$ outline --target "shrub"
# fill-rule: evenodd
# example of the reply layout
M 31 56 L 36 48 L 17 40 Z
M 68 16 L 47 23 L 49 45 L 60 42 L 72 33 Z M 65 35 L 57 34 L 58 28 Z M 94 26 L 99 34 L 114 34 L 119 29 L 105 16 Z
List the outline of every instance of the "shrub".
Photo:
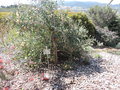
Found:
M 117 49 L 120 49 L 120 44 L 119 42 L 116 46 Z
M 0 12 L 0 37 L 3 45 L 4 43 L 4 38 L 5 34 L 9 31 L 10 27 L 10 18 L 9 20 L 10 13 L 8 12 Z
M 111 31 L 106 27 L 102 28 L 98 27 L 96 27 L 97 33 L 96 37 L 99 42 L 104 42 L 102 43 L 106 46 L 116 47 L 115 46 L 119 41 L 119 37 L 116 32 Z
M 112 7 L 107 6 L 99 7 L 101 6 L 96 6 L 89 9 L 89 14 L 93 21 L 95 25 L 101 27 L 101 28 L 108 27 L 111 31 L 111 26 L 113 29 L 114 32 L 115 30 L 115 24 L 118 25 L 116 11 L 111 8 Z M 114 26 L 113 24 L 114 22 Z
M 24 38 L 19 35 L 19 30 L 18 32 L 17 28 L 12 28 L 10 29 L 9 30 L 4 39 L 4 42 L 5 46 L 10 46 L 14 44 L 15 45 L 20 45 L 20 42 L 24 41 L 21 39 Z M 19 46 L 19 48 L 20 48 L 20 47 Z
M 102 58 L 102 56 L 98 54 L 96 54 L 95 53 L 94 58 L 98 59 Z
M 70 60 L 74 60 L 76 58 L 80 58 L 82 54 L 85 50 L 84 49 L 85 47 L 91 45 L 93 41 L 88 35 L 88 31 L 83 27 L 74 22 L 73 20 L 68 17 L 66 13 L 62 12 L 55 12 L 58 8 L 57 9 L 57 5 L 54 1 L 50 1 L 48 0 L 46 1 L 41 1 L 40 5 L 38 6 L 26 5 L 18 6 L 20 7 L 16 13 L 14 15 L 14 22 L 19 29 L 19 35 L 23 38 L 21 43 L 22 45 L 22 55 L 24 58 L 36 61 L 44 61 L 46 57 L 43 53 L 43 49 L 47 46 L 51 50 L 50 59 L 56 63 L 58 62 L 58 52 L 64 52 L 68 55 L 68 59 Z M 22 44 L 23 43 L 25 44 Z
M 90 16 L 93 21 L 93 22 L 96 26 L 96 30 L 97 30 L 96 34 L 96 38 L 99 42 L 103 42 L 104 45 L 109 46 L 116 46 L 117 42 L 118 44 L 119 39 L 118 37 L 120 30 L 119 31 L 120 26 L 119 19 L 116 13 L 116 11 L 111 8 L 112 7 L 106 6 L 103 7 L 97 6 L 90 8 L 89 13 Z
M 93 25 L 92 21 L 90 21 L 85 13 L 81 12 L 77 13 L 73 12 L 68 12 L 68 16 L 73 19 L 73 21 L 79 25 L 80 26 L 82 26 L 88 31 L 88 35 L 92 36 L 96 36 L 95 35 L 96 30 L 94 25 Z

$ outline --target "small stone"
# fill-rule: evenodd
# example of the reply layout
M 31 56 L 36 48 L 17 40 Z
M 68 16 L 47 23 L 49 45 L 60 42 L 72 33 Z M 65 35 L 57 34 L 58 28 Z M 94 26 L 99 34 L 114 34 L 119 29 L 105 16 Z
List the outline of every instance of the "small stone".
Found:
M 4 66 L 2 65 L 0 65 L 0 69 L 4 69 Z
M 0 63 L 3 63 L 3 61 L 4 60 L 0 59 Z

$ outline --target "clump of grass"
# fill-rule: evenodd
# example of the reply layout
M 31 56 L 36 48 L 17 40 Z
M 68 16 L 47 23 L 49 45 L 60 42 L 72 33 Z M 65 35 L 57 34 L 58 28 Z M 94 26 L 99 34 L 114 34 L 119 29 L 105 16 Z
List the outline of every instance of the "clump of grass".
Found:
M 75 62 L 71 61 L 67 61 L 63 63 L 62 62 L 61 66 L 63 70 L 72 70 L 74 67 L 75 66 Z
M 117 55 L 120 55 L 120 51 L 109 51 L 109 53 Z
M 94 54 L 93 57 L 94 58 L 98 59 L 101 58 L 102 58 L 102 56 L 98 54 Z
M 12 13 L 8 12 L 0 12 L 0 18 L 2 18 L 10 15 Z

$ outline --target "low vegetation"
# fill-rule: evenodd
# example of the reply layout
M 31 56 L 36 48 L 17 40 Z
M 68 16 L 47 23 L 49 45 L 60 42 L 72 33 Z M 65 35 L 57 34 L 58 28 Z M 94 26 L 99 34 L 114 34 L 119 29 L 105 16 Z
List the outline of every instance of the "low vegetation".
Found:
M 120 30 L 119 31 L 120 26 L 120 22 L 119 13 L 118 14 L 117 10 L 112 9 L 111 7 L 107 6 L 99 7 L 101 6 L 96 6 L 91 8 L 90 8 L 88 12 L 89 12 L 89 15 L 95 25 L 96 31 L 97 31 L 96 34 L 96 40 L 101 41 L 99 42 L 103 42 L 104 45 L 107 46 L 115 47 L 119 41 L 120 40 L 119 36 L 120 36 L 119 34 Z
M 7 12 L 0 12 L 0 36 L 2 43 L 3 44 L 4 44 L 4 40 L 5 34 L 9 31 L 10 27 L 10 23 L 9 19 L 10 21 L 9 17 L 11 13 Z
M 120 38 L 119 40 L 120 32 L 119 33 L 120 22 L 119 13 L 118 13 L 110 7 L 108 6 L 102 7 L 96 6 L 91 8 L 88 12 L 89 13 L 77 12 L 72 12 L 68 11 L 60 10 L 57 3 L 53 1 L 48 0 L 46 1 L 42 1 L 39 3 L 32 5 L 23 5 L 15 6 L 16 10 L 16 11 L 11 13 L 7 12 L 0 12 L 0 26 L 2 41 L 6 46 L 11 45 L 15 45 L 20 52 L 18 53 L 20 57 L 18 58 L 20 58 L 39 63 L 53 63 L 57 64 L 59 63 L 63 63 L 63 67 L 67 68 L 72 66 L 70 62 L 75 62 L 80 60 L 84 60 L 84 62 L 89 62 L 89 57 L 88 53 L 90 53 L 89 47 L 98 45 L 97 42 L 99 43 L 103 43 L 104 46 L 110 46 L 119 48 L 119 44 Z M 50 50 L 50 53 L 46 55 L 44 52 L 45 49 Z M 96 55 L 97 59 L 98 58 L 100 57 Z

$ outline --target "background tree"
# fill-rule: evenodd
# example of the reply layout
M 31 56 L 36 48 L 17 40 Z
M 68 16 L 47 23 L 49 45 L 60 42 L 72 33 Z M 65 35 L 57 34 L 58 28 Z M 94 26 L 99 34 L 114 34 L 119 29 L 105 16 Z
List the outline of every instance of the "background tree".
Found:
M 106 6 L 103 7 L 97 6 L 90 8 L 89 13 L 93 21 L 96 26 L 104 27 L 108 26 L 110 28 L 111 27 L 113 26 L 109 26 L 112 22 L 115 22 L 116 26 L 118 24 L 117 20 L 116 22 L 117 18 L 116 11 L 111 8 L 112 7 Z
M 100 40 L 102 36 L 102 35 L 99 33 L 104 32 L 104 35 L 107 35 L 108 31 L 112 34 L 111 32 L 114 32 L 112 33 L 116 32 L 116 35 L 119 35 L 120 35 L 120 29 L 119 31 L 120 25 L 120 23 L 118 22 L 120 22 L 115 9 L 114 11 L 111 7 L 107 6 L 102 7 L 98 6 L 96 6 L 91 8 L 90 7 L 89 14 L 90 16 L 93 21 L 94 25 L 95 24 L 97 32 L 96 35 L 97 33 L 96 37 L 97 35 L 97 40 L 100 41 L 102 40 Z M 108 44 L 107 41 L 109 40 L 105 40 L 104 43 L 104 44 L 107 43 L 106 45 L 110 46 L 113 45 L 112 42 Z M 103 30 L 104 28 L 106 30 L 102 31 L 101 32 L 100 30 L 101 27 L 101 30 Z M 118 42 L 118 41 L 117 39 L 115 44 L 119 43 Z M 113 42 L 115 38 L 111 38 L 112 40 Z M 107 27 L 109 29 L 106 29 L 105 28 Z M 98 29 L 99 26 L 99 30 Z M 119 36 L 117 36 L 115 36 L 117 37 Z M 99 36 L 101 37 L 98 37 Z

